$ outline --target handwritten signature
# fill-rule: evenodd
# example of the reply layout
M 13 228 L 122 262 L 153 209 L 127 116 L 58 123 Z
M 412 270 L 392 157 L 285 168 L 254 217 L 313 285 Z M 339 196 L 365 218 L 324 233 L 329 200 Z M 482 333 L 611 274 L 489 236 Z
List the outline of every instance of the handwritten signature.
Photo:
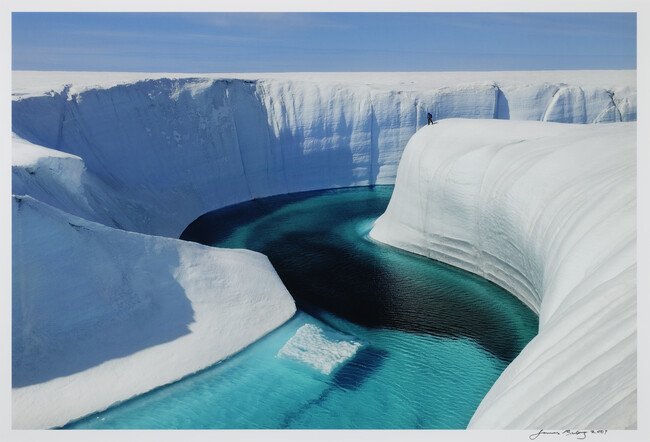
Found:
M 541 436 L 574 436 L 577 440 L 582 440 L 586 439 L 589 434 L 596 435 L 603 435 L 607 434 L 607 430 L 571 430 L 549 431 L 542 429 L 537 432 L 530 435 L 529 438 L 531 440 L 535 440 Z

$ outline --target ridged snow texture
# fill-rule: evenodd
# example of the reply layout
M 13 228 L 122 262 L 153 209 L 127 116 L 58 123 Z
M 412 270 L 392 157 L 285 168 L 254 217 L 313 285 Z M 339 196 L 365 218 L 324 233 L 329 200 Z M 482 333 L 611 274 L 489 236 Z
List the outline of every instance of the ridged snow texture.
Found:
M 346 74 L 293 74 L 245 75 L 236 80 L 207 76 L 200 78 L 152 78 L 152 74 L 13 72 L 13 146 L 13 365 L 17 377 L 13 397 L 13 426 L 38 428 L 61 424 L 195 370 L 240 348 L 287 319 L 296 307 L 269 267 L 251 267 L 254 257 L 233 261 L 228 272 L 214 271 L 233 257 L 216 250 L 130 232 L 177 237 L 190 222 L 204 213 L 226 205 L 268 195 L 322 188 L 394 182 L 404 146 L 431 112 L 436 120 L 456 117 L 589 123 L 636 120 L 635 71 L 530 73 Z M 621 211 L 635 210 L 630 188 L 616 175 L 588 174 L 588 182 L 612 211 L 592 218 L 593 194 L 581 184 L 583 174 L 561 182 L 576 193 L 561 193 L 553 175 L 533 182 L 524 172 L 538 163 L 550 166 L 578 161 L 601 168 L 600 160 L 629 169 L 616 155 L 591 157 L 583 143 L 578 156 L 545 162 L 547 152 L 530 137 L 548 127 L 538 122 L 519 135 L 533 153 L 516 156 L 482 154 L 503 142 L 443 164 L 428 160 L 442 175 L 477 164 L 490 164 L 491 187 L 477 190 L 483 176 L 452 175 L 436 203 L 456 214 L 439 220 L 457 233 L 439 235 L 432 229 L 407 231 L 394 219 L 404 248 L 412 237 L 427 239 L 420 252 L 443 250 L 453 263 L 495 279 L 540 311 L 541 333 L 504 374 L 477 413 L 473 425 L 494 427 L 581 423 L 621 428 L 632 423 L 623 417 L 634 401 L 633 372 L 634 324 L 630 252 L 634 238 L 632 231 L 609 231 L 607 221 L 617 224 L 615 201 L 625 196 Z M 420 176 L 405 187 L 398 181 L 395 204 L 406 204 L 404 215 L 437 219 L 442 215 L 433 211 L 430 176 Z M 464 136 L 482 140 L 485 127 L 477 121 L 441 122 L 426 131 L 446 136 L 443 152 L 455 152 Z M 129 348 L 102 346 L 102 323 L 153 326 Z M 200 343 L 187 345 L 173 372 L 162 372 L 157 353 L 188 339 L 209 344 L 210 324 L 223 325 L 222 338 L 206 353 Z M 180 285 L 185 295 L 173 299 L 182 306 L 192 305 L 179 323 L 168 323 L 165 309 L 149 314 L 165 297 L 155 293 Z M 578 350 L 578 364 L 566 359 L 577 348 L 590 348 L 594 339 L 617 351 L 591 353 L 595 363 L 586 366 L 587 353 Z M 535 393 L 546 392 L 535 406 L 522 399 L 528 387 Z M 600 133 L 616 125 L 583 126 L 584 137 Z M 582 393 L 556 383 L 576 379 L 592 383 L 582 384 Z M 237 318 L 257 318 L 260 313 L 268 319 L 252 329 Z M 129 383 L 123 373 L 163 373 Z M 587 268 L 577 257 L 593 255 L 604 259 Z M 84 344 L 87 352 L 80 369 L 74 346 Z M 615 277 L 607 260 L 629 269 Z M 237 277 L 252 282 L 244 297 L 235 296 L 248 285 L 234 282 Z M 580 231 L 592 238 L 600 231 L 602 242 L 583 242 Z M 504 133 L 518 132 L 516 123 L 496 127 Z M 200 319 L 225 312 L 230 321 Z M 493 254 L 492 243 L 502 244 L 505 254 Z M 417 167 L 407 154 L 402 169 Z M 548 221 L 533 225 L 520 215 Z M 522 239 L 528 231 L 544 242 Z M 583 305 L 594 315 L 591 323 L 583 314 Z M 408 206 L 417 195 L 424 207 Z M 620 141 L 611 139 L 608 148 L 618 148 Z M 567 253 L 574 243 L 581 255 Z M 612 303 L 611 311 L 603 307 L 602 298 Z M 142 310 L 132 318 L 133 302 Z M 178 327 L 168 334 L 162 324 Z M 558 406 L 565 399 L 576 408 Z M 55 355 L 71 357 L 50 363 Z M 523 174 L 499 173 L 514 168 Z M 57 400 L 67 401 L 69 406 L 57 407 Z M 602 223 L 589 231 L 588 223 Z M 491 229 L 503 223 L 504 231 Z
M 594 428 L 623 429 L 636 427 L 636 124 L 586 126 L 523 122 L 449 120 L 421 130 L 410 141 L 401 160 L 393 195 L 388 207 L 370 233 L 374 239 L 470 270 L 509 289 L 539 314 L 539 333 L 507 368 L 484 399 L 470 423 L 470 428 Z
M 516 80 L 499 84 L 489 81 L 434 87 L 393 83 L 375 85 L 331 80 L 234 80 L 203 78 L 159 79 L 118 85 L 104 89 L 65 87 L 62 91 L 36 96 L 14 96 L 12 117 L 14 133 L 36 144 L 81 156 L 88 170 L 117 194 L 110 198 L 122 200 L 121 210 L 111 212 L 110 217 L 98 206 L 79 208 L 83 214 L 111 226 L 146 233 L 176 236 L 195 218 L 208 211 L 237 202 L 275 194 L 332 187 L 393 183 L 402 150 L 416 129 L 426 124 L 427 110 L 437 119 L 464 117 L 552 121 L 575 123 L 628 121 L 636 119 L 636 90 L 628 86 L 621 87 L 538 83 L 521 83 L 531 74 L 522 72 Z M 15 178 L 16 194 L 34 185 Z M 629 73 L 622 71 L 620 83 L 629 84 Z M 398 80 L 401 74 L 384 74 Z M 586 79 L 599 73 L 585 73 Z

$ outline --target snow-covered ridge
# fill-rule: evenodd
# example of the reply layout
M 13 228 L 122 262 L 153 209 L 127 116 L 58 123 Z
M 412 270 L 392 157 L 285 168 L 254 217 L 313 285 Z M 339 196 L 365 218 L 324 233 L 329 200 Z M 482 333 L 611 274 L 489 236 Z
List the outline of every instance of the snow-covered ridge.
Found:
M 636 71 L 555 72 L 314 74 L 248 74 L 235 79 L 216 75 L 159 77 L 149 74 L 66 73 L 14 72 L 13 131 L 32 143 L 73 154 L 83 159 L 87 171 L 130 202 L 124 211 L 111 211 L 112 219 L 97 213 L 105 224 L 145 233 L 178 236 L 189 223 L 207 211 L 254 198 L 303 190 L 393 182 L 402 150 L 415 131 L 425 123 L 428 110 L 438 119 L 463 117 L 554 121 L 576 123 L 625 121 L 636 120 Z
M 26 71 L 13 71 L 12 86 L 14 96 L 23 98 L 58 93 L 68 87 L 73 94 L 93 89 L 105 89 L 118 85 L 123 85 L 148 80 L 201 78 L 209 81 L 219 79 L 235 79 L 261 81 L 302 81 L 320 84 L 345 84 L 356 87 L 363 86 L 380 89 L 407 90 L 429 90 L 461 84 L 489 81 L 513 87 L 544 83 L 580 85 L 586 87 L 600 87 L 612 90 L 624 88 L 636 89 L 636 70 L 584 71 L 550 71 L 502 71 L 480 72 L 315 72 L 293 73 L 255 73 L 201 74 L 114 72 Z
M 401 161 L 391 202 L 370 233 L 374 239 L 470 270 L 507 288 L 539 313 L 539 333 L 504 372 L 480 405 L 469 428 L 594 428 L 623 429 L 636 426 L 636 123 L 592 126 L 526 122 L 449 120 L 421 129 L 408 144 Z

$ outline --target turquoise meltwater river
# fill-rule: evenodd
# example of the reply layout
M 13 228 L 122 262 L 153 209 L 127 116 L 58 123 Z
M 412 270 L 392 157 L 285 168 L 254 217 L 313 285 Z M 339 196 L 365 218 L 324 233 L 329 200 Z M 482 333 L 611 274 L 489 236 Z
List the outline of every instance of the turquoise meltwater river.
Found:
M 246 248 L 266 254 L 296 301 L 298 312 L 290 321 L 232 357 L 198 373 L 65 426 L 74 429 L 464 429 L 485 394 L 508 364 L 537 333 L 537 316 L 512 295 L 488 281 L 459 269 L 372 241 L 367 235 L 377 217 L 385 211 L 393 186 L 376 186 L 309 192 L 260 199 L 221 209 L 200 217 L 186 229 L 181 238 L 219 247 Z

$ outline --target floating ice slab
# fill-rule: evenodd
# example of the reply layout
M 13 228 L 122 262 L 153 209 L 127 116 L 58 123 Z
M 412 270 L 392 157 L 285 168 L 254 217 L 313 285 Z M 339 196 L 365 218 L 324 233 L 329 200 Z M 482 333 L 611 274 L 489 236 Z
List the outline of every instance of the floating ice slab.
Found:
M 338 366 L 352 357 L 362 345 L 359 342 L 344 340 L 341 334 L 326 331 L 319 327 L 313 324 L 305 324 L 297 330 L 295 334 L 277 353 L 277 357 L 295 360 L 311 367 L 327 375 L 328 375 Z

